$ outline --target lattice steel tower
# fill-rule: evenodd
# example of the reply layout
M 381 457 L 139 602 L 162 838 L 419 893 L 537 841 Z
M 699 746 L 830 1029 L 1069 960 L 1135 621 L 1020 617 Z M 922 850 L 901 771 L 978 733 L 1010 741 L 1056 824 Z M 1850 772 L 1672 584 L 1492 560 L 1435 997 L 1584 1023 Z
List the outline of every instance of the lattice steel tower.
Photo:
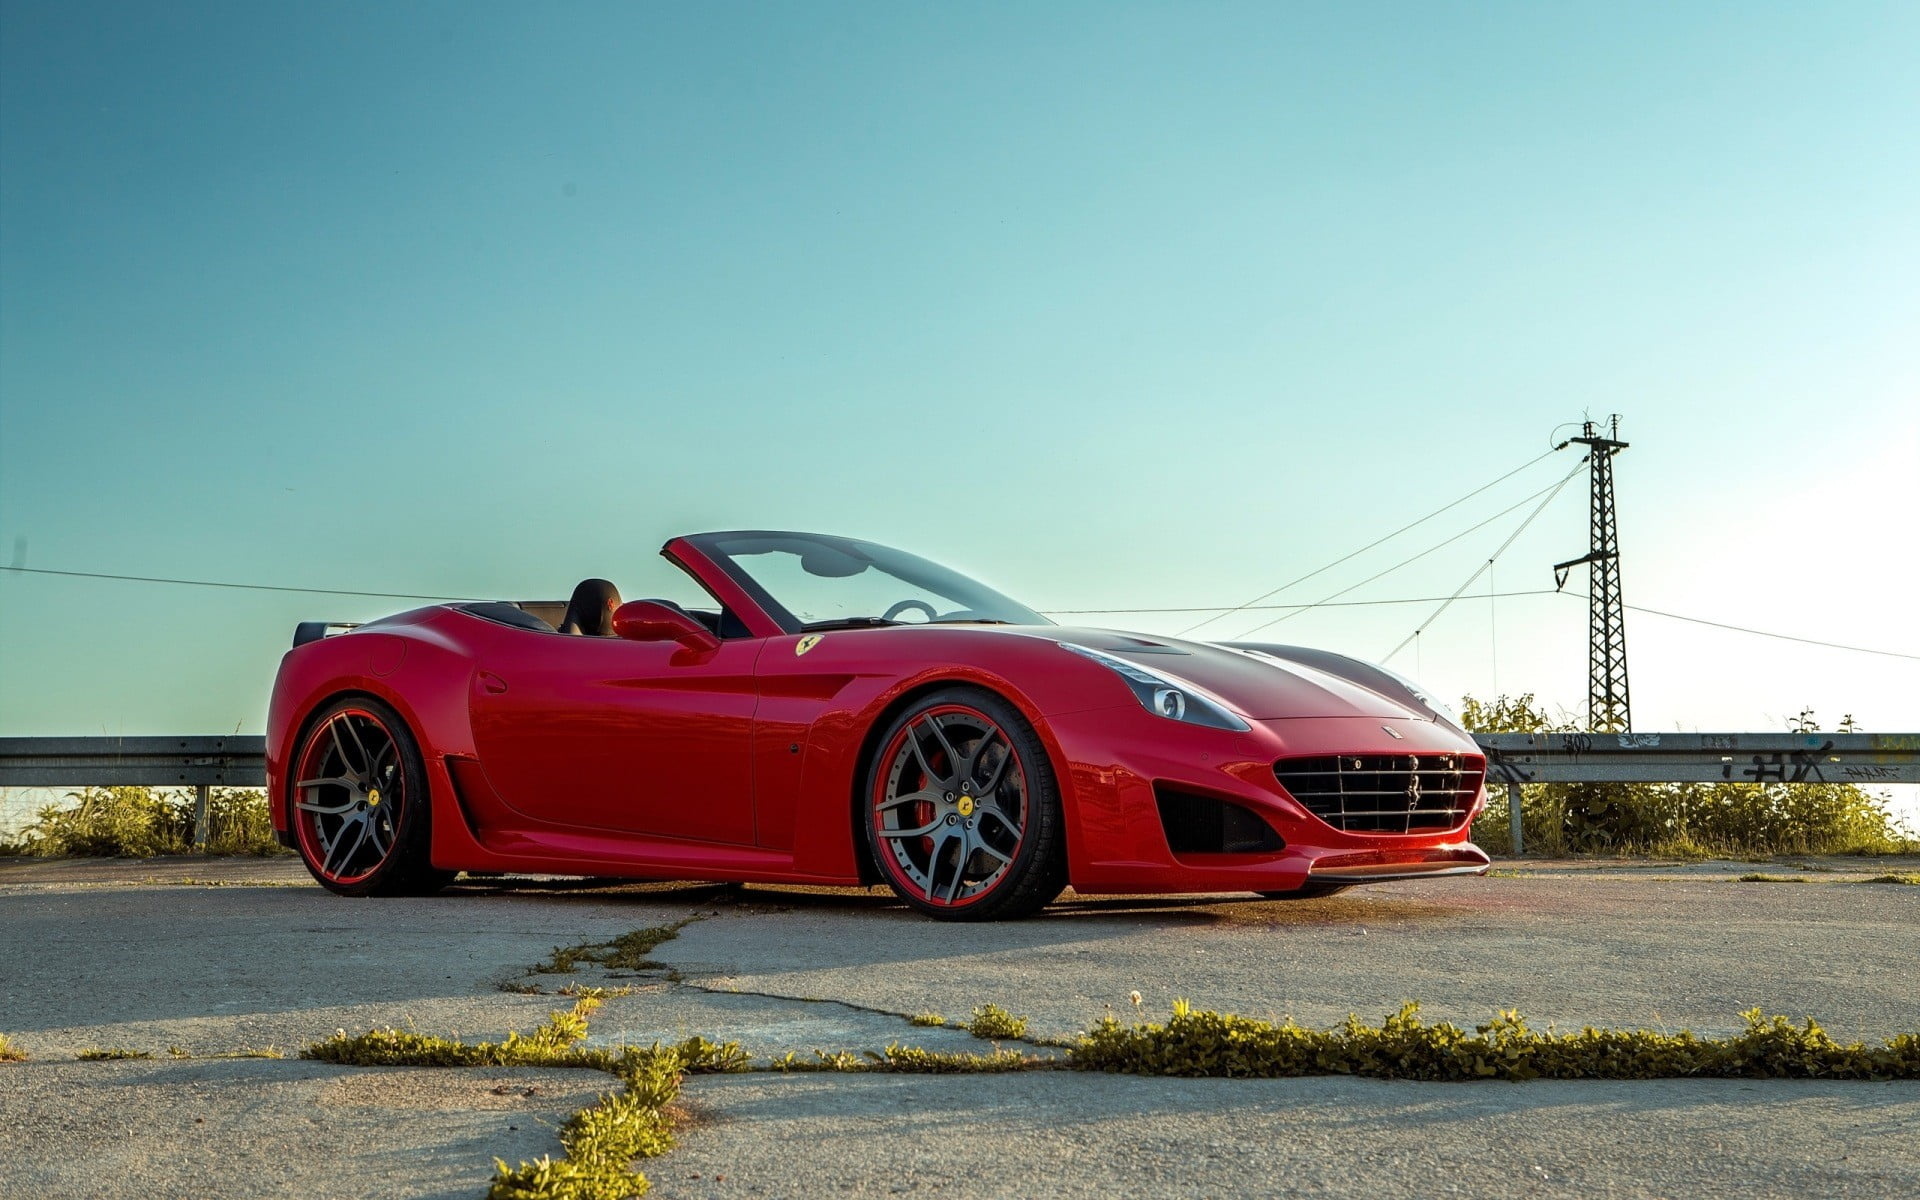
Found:
M 1631 729 L 1628 672 L 1611 458 L 1629 444 L 1618 440 L 1619 415 L 1611 416 L 1609 436 L 1596 436 L 1594 422 L 1584 422 L 1583 436 L 1569 440 L 1589 447 L 1591 494 L 1589 554 L 1554 566 L 1556 587 L 1564 586 L 1570 568 L 1584 563 L 1590 565 L 1589 664 L 1589 728 L 1596 732 L 1625 732 Z

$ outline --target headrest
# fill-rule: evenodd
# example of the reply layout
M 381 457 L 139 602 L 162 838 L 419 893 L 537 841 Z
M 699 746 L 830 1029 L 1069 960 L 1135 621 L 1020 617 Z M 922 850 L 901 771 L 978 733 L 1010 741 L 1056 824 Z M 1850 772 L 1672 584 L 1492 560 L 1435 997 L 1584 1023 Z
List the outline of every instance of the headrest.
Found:
M 612 615 L 621 602 L 619 592 L 612 583 L 604 579 L 590 578 L 577 585 L 568 604 L 565 616 L 559 627 L 561 633 L 591 636 L 613 636 Z

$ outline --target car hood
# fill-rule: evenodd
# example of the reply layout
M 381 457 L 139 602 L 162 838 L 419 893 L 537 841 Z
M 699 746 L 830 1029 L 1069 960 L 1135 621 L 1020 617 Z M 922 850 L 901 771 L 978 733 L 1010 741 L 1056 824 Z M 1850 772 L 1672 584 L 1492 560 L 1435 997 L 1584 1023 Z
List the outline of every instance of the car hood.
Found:
M 1025 627 L 1021 633 L 1079 645 L 1107 653 L 1186 682 L 1211 694 L 1250 719 L 1267 720 L 1295 717 L 1365 717 L 1433 721 L 1432 714 L 1328 671 L 1254 652 L 1160 636 L 1093 629 L 1054 627 Z

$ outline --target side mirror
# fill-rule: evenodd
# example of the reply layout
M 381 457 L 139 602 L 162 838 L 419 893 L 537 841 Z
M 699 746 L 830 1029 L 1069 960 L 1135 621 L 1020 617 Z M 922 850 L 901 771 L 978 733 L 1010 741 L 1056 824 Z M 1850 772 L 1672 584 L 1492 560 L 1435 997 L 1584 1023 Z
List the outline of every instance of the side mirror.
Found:
M 707 653 L 718 648 L 721 642 L 706 626 L 682 610 L 654 600 L 640 600 L 623 604 L 615 610 L 612 620 L 614 634 L 623 639 L 643 642 L 674 641 L 690 650 Z

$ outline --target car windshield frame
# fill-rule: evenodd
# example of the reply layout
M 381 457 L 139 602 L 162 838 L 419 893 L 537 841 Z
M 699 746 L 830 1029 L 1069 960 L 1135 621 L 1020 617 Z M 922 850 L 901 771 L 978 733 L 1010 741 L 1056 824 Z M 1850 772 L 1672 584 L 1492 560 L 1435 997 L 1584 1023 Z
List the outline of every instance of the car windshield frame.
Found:
M 1054 623 L 1036 611 L 969 576 L 905 551 L 858 539 L 800 532 L 747 530 L 688 535 L 682 539 L 740 587 L 785 634 L 798 634 L 813 630 L 880 626 L 978 623 L 1024 625 L 1050 625 Z M 883 613 L 850 614 L 823 620 L 805 620 L 788 605 L 805 608 L 804 599 L 789 593 L 783 600 L 772 593 L 742 559 L 779 552 L 799 556 L 802 571 L 825 582 L 876 570 L 901 582 L 910 591 L 927 593 L 956 605 L 954 612 L 967 614 L 942 620 L 886 620 Z

